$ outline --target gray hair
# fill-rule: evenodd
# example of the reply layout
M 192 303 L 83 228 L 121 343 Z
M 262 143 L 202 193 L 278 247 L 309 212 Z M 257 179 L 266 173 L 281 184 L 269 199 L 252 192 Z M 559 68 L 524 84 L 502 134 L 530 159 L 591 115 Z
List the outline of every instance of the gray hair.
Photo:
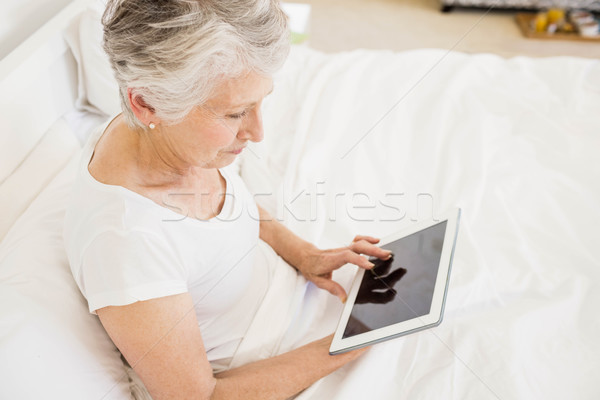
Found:
M 109 0 L 102 19 L 104 27 L 104 49 L 108 55 L 119 86 L 122 108 L 130 127 L 144 127 L 129 108 L 127 89 L 132 88 L 134 95 L 140 95 L 148 106 L 167 124 L 179 122 L 195 107 L 207 101 L 218 84 L 226 80 L 241 76 L 244 72 L 251 71 L 270 77 L 284 62 L 289 50 L 290 42 L 286 16 L 276 0 Z

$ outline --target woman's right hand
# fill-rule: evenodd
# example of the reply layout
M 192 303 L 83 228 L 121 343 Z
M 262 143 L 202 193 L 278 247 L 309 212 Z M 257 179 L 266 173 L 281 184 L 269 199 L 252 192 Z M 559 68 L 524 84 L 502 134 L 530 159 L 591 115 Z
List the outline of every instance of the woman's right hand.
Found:
M 357 358 L 368 350 L 371 346 L 364 347 L 339 354 L 335 355 L 329 355 L 329 350 L 334 334 L 328 336 L 313 342 L 308 345 L 309 346 L 311 345 L 316 347 L 320 351 L 325 353 L 334 359 L 340 362 L 339 366 L 345 365 L 347 363 Z

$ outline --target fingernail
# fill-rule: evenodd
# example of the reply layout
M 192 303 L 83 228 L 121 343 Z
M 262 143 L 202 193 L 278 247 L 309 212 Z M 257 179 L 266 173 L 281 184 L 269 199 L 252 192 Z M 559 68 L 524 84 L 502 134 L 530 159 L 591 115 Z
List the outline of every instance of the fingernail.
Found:
M 375 264 L 370 262 L 368 262 L 368 266 L 372 268 L 373 266 L 374 268 Z
M 341 296 L 339 296 L 340 299 L 343 304 L 345 304 L 347 300 L 347 297 Z

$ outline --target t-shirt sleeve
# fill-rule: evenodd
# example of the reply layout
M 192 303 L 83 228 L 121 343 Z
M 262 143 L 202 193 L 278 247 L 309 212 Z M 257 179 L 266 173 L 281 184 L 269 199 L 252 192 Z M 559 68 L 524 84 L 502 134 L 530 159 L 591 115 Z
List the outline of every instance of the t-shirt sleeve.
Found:
M 187 273 L 167 241 L 152 233 L 133 231 L 105 231 L 94 237 L 84 251 L 78 271 L 74 271 L 74 276 L 83 295 L 87 299 L 90 313 L 96 314 L 96 310 L 103 307 L 127 305 L 135 302 L 187 292 Z

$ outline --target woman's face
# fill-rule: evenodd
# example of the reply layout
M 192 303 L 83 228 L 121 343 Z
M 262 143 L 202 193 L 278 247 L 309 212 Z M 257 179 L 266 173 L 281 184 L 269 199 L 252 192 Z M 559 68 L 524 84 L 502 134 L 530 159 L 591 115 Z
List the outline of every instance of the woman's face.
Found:
M 263 139 L 263 129 L 261 113 L 262 100 L 273 88 L 271 79 L 251 72 L 239 78 L 226 81 L 218 87 L 209 101 L 191 111 L 181 123 L 165 127 L 163 137 L 165 144 L 183 167 L 221 168 L 232 163 L 237 155 L 241 153 L 248 141 L 258 142 Z

